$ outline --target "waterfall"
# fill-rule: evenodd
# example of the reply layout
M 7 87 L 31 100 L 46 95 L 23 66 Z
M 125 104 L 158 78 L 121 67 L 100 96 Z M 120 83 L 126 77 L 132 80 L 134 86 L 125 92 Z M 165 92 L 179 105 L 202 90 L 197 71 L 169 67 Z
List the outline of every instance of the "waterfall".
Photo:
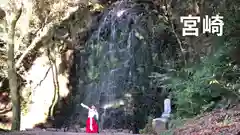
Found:
M 125 95 L 133 88 L 137 88 L 144 93 L 149 87 L 149 77 L 148 77 L 152 70 L 152 55 L 151 44 L 153 43 L 152 32 L 152 26 L 157 17 L 157 16 L 153 11 L 153 4 L 149 2 L 148 4 L 144 3 L 137 3 L 133 1 L 122 0 L 115 3 L 107 10 L 104 13 L 97 30 L 93 32 L 91 36 L 87 41 L 85 51 L 89 53 L 86 70 L 88 81 L 84 89 L 84 96 L 82 96 L 81 102 L 89 105 L 93 104 L 105 109 L 114 108 L 117 106 L 126 106 L 129 104 Z M 86 110 L 81 110 L 80 107 L 75 110 L 82 114 L 87 113 Z M 80 90 L 83 88 L 76 88 Z M 79 66 L 79 63 L 75 64 Z M 80 72 L 77 69 L 76 72 Z

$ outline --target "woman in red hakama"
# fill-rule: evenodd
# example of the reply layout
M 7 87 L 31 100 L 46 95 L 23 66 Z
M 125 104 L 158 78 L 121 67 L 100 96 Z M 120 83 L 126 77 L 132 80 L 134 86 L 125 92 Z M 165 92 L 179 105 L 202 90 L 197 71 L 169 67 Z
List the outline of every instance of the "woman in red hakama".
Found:
M 99 133 L 99 129 L 97 121 L 98 119 L 98 113 L 95 107 L 95 106 L 92 105 L 91 108 L 90 108 L 82 103 L 81 102 L 81 106 L 82 106 L 87 109 L 88 109 L 88 117 L 86 123 L 86 133 Z

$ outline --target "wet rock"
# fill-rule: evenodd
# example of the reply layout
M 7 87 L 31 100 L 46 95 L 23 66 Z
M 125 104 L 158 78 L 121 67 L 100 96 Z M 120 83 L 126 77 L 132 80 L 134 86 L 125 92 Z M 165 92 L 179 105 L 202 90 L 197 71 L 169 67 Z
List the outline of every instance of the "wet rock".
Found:
M 130 131 L 126 129 L 125 129 L 121 132 L 126 133 L 130 133 Z
M 80 128 L 80 132 L 85 132 L 86 129 L 84 128 Z
M 74 87 L 80 96 L 79 101 L 77 98 L 74 102 L 83 102 L 89 105 L 92 104 L 111 104 L 117 100 L 127 98 L 122 96 L 135 85 L 147 89 L 148 85 L 147 83 L 152 69 L 150 63 L 152 57 L 150 49 L 144 49 L 150 47 L 145 43 L 151 44 L 152 40 L 147 36 L 152 34 L 150 20 L 155 21 L 156 16 L 153 14 L 140 4 L 133 4 L 129 1 L 125 0 L 114 4 L 109 8 L 109 12 L 104 12 L 104 13 L 100 20 L 104 20 L 99 23 L 99 27 L 94 31 L 86 43 L 86 47 L 85 50 L 90 53 L 86 61 L 88 61 L 87 68 L 83 67 L 82 64 L 85 58 L 76 53 L 75 59 L 76 60 L 73 65 L 77 67 L 73 73 L 76 80 L 84 80 L 86 84 L 83 89 L 79 89 L 82 85 L 82 81 L 76 81 L 77 84 Z M 124 119 L 125 112 L 120 110 L 115 109 L 111 114 L 106 116 L 113 116 L 109 119 L 107 118 L 101 127 L 102 129 L 109 128 L 113 128 L 115 129 L 127 127 L 126 123 L 127 119 Z M 86 111 L 77 105 L 76 110 L 83 116 L 87 117 Z M 136 67 L 141 67 L 141 72 L 134 69 Z M 139 119 L 139 123 L 144 123 L 145 119 Z M 77 119 L 83 123 L 85 118 Z M 114 104 L 114 108 L 120 106 Z M 140 78 L 145 78 L 144 81 Z M 148 66 L 141 66 L 143 65 L 150 65 Z M 149 23 L 148 27 L 145 26 Z M 88 75 L 85 78 L 84 75 Z M 98 80 L 96 84 L 95 80 Z M 146 6 L 148 5 L 144 2 Z
M 80 133 L 85 132 L 85 128 L 76 128 L 75 131 Z
M 46 131 L 57 131 L 57 129 L 55 128 L 47 128 Z
M 68 129 L 68 132 L 76 132 L 76 130 L 72 128 Z
M 6 14 L 4 10 L 0 8 L 0 19 L 1 21 L 4 17 L 5 19 Z
M 63 128 L 61 128 L 56 130 L 59 132 L 64 132 L 66 130 Z
M 33 128 L 29 129 L 26 129 L 26 131 L 42 131 L 42 129 L 40 128 Z
M 122 129 L 117 129 L 117 132 L 122 132 L 124 130 Z

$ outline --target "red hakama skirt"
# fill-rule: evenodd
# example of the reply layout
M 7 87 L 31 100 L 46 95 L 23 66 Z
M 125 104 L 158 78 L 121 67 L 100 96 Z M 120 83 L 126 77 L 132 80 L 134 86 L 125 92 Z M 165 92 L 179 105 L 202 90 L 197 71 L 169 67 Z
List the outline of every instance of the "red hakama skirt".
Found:
M 99 129 L 98 125 L 95 119 L 93 117 L 92 120 L 92 124 L 93 130 L 90 130 L 90 118 L 89 116 L 86 122 L 86 133 L 98 133 Z

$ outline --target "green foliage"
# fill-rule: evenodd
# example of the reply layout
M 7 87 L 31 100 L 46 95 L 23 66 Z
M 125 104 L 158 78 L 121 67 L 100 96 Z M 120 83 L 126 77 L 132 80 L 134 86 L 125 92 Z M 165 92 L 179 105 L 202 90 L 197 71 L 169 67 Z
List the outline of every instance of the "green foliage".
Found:
M 197 65 L 190 68 L 184 68 L 179 71 L 176 71 L 170 78 L 168 84 L 165 86 L 169 89 L 171 89 L 171 93 L 173 97 L 173 102 L 176 106 L 176 115 L 179 117 L 187 117 L 196 115 L 203 112 L 208 111 L 216 107 L 216 106 L 222 99 L 229 98 L 236 98 L 240 95 L 234 87 L 232 87 L 237 80 L 232 80 L 232 82 L 226 79 L 226 73 L 233 72 L 234 65 L 228 64 L 229 60 L 222 60 L 226 55 L 225 49 L 221 49 L 210 57 L 205 57 L 200 64 Z
M 161 74 L 159 73 L 154 73 L 154 80 L 157 85 L 165 89 L 169 89 L 173 99 L 173 102 L 176 106 L 175 115 L 178 117 L 190 117 L 206 111 L 209 111 L 216 107 L 223 107 L 229 104 L 229 100 L 239 100 L 240 95 L 239 90 L 239 82 L 240 80 L 238 76 L 240 70 L 237 65 L 233 63 L 233 60 L 229 57 L 229 53 L 233 48 L 225 43 L 212 56 L 206 56 L 202 58 L 200 63 L 196 65 L 187 68 L 183 67 L 178 70 L 166 70 L 166 72 Z M 221 101 L 225 100 L 225 102 Z
M 24 116 L 25 115 L 28 113 L 28 101 L 24 100 L 22 100 L 21 103 L 21 112 Z
M 175 104 L 174 112 L 177 117 L 190 117 L 204 112 L 209 111 L 217 107 L 220 108 L 227 107 L 235 102 L 240 101 L 240 89 L 239 84 L 240 80 L 239 75 L 240 72 L 239 63 L 237 60 L 239 56 L 232 56 L 234 51 L 238 49 L 240 44 L 239 32 L 236 28 L 240 28 L 239 22 L 240 18 L 239 17 L 240 15 L 239 4 L 234 1 L 227 1 L 225 4 L 225 10 L 221 9 L 221 12 L 224 17 L 224 37 L 214 37 L 212 45 L 216 50 L 212 55 L 203 57 L 199 55 L 200 61 L 198 64 L 190 65 L 193 64 L 188 61 L 186 65 L 177 65 L 178 61 L 182 61 L 179 58 L 175 59 L 170 66 L 166 66 L 167 64 L 161 66 L 161 72 L 156 73 L 152 73 L 152 85 L 162 88 L 165 90 L 170 90 L 170 95 L 172 95 L 173 101 L 174 106 Z M 164 60 L 167 61 L 166 57 Z

